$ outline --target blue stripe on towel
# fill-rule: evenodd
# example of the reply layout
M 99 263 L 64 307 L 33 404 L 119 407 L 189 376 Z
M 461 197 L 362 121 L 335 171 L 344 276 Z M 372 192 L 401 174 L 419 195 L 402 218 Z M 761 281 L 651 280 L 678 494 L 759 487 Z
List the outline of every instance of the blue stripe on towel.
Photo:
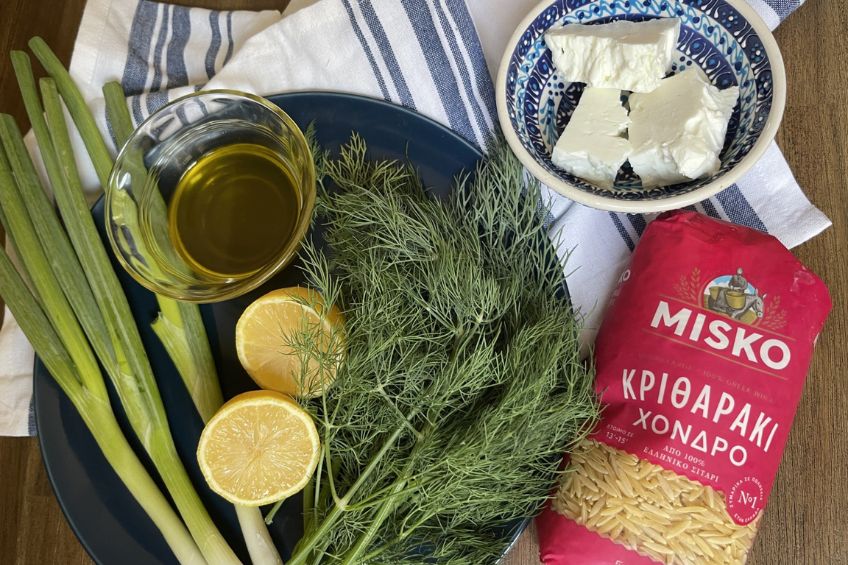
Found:
M 730 221 L 750 227 L 767 233 L 768 230 L 749 203 L 737 185 L 734 185 L 717 194 L 715 198 L 719 201 Z
M 372 52 L 369 47 L 356 18 L 349 0 L 342 0 L 342 1 L 355 34 L 360 43 L 367 58 L 377 81 L 384 99 L 389 100 L 391 99 L 386 85 Z
M 494 91 L 494 87 L 477 31 L 470 13 L 464 0 L 446 0 L 447 7 L 459 29 L 460 34 L 467 45 L 473 74 L 477 83 L 477 88 L 483 100 L 493 124 L 496 122 L 496 105 Z
M 131 25 L 128 46 L 128 53 L 121 81 L 122 87 L 126 95 L 138 94 L 144 91 L 146 85 L 148 70 L 148 57 L 157 14 L 157 4 L 143 0 L 137 5 Z M 138 125 L 143 119 L 141 105 L 139 97 L 134 96 L 131 105 L 134 119 Z
M 630 235 L 627 231 L 625 227 L 618 214 L 613 212 L 609 212 L 608 214 L 615 226 L 618 232 L 631 252 L 635 249 L 635 245 L 633 240 Z
M 364 16 L 365 20 L 378 47 L 382 56 L 384 63 L 389 72 L 390 76 L 399 95 L 401 104 L 410 108 L 415 109 L 415 104 L 388 38 L 382 25 L 370 0 L 361 0 L 359 6 Z
M 191 33 L 191 26 L 189 13 L 189 9 L 181 6 L 174 6 L 172 14 L 172 23 L 173 29 L 171 41 L 169 43 L 167 53 L 167 69 L 168 79 L 167 84 L 168 88 L 184 86 L 188 85 L 188 78 L 184 59 L 185 49 Z
M 789 16 L 793 12 L 802 4 L 802 0 L 766 0 L 766 2 L 777 14 L 780 18 L 782 20 Z
M 637 234 L 641 237 L 643 234 L 647 224 L 646 220 L 642 214 L 627 214 L 627 217 Z
M 233 53 L 234 48 L 234 44 L 232 32 L 232 25 L 233 11 L 228 11 L 226 20 L 227 26 L 227 35 L 228 45 L 223 64 L 226 64 L 229 60 Z
M 28 436 L 37 436 L 37 430 L 35 418 L 34 399 L 34 389 L 31 398 L 28 413 Z
M 149 114 L 154 112 L 163 106 L 168 102 L 168 94 L 166 90 L 159 90 L 161 91 L 151 92 L 147 94 L 146 104 Z
M 215 64 L 222 41 L 219 17 L 221 12 L 215 11 L 209 11 L 209 21 L 211 33 L 211 41 L 205 57 L 205 67 L 207 78 L 211 79 L 216 73 Z
M 440 2 L 434 2 L 437 14 L 443 32 L 448 41 L 449 46 L 462 81 L 462 86 L 469 100 L 477 123 L 478 129 L 484 136 L 491 130 L 479 102 L 473 92 L 473 85 L 469 71 L 461 52 L 457 38 L 449 22 Z
M 161 4 L 161 23 L 159 27 L 157 40 L 154 48 L 153 59 L 153 65 L 154 73 L 152 82 L 150 88 L 150 94 L 147 98 L 146 105 L 148 113 L 155 111 L 161 104 L 157 105 L 161 98 L 156 96 L 162 85 L 162 57 L 166 40 L 168 35 L 170 7 L 165 4 Z
M 185 112 L 185 106 L 179 106 L 176 111 L 177 116 L 183 126 L 189 125 L 189 121 L 187 116 Z
M 700 203 L 703 209 L 704 213 L 714 218 L 718 219 L 722 219 L 720 214 L 713 204 L 710 200 L 705 200 Z
M 432 78 L 437 88 L 443 106 L 446 112 L 451 129 L 475 144 L 479 143 L 473 129 L 459 91 L 459 87 L 448 63 L 448 57 L 442 45 L 434 23 L 425 4 L 415 0 L 400 0 L 409 18 L 425 58 Z

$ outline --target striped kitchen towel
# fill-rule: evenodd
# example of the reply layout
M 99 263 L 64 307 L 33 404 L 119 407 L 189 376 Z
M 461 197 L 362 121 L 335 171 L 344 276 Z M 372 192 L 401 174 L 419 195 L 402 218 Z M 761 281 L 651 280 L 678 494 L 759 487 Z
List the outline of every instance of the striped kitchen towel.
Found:
M 103 132 L 108 132 L 100 88 L 105 81 L 119 80 L 129 96 L 128 104 L 137 123 L 172 98 L 202 88 L 233 88 L 267 95 L 294 90 L 336 90 L 386 99 L 416 110 L 448 126 L 483 148 L 497 126 L 492 79 L 504 48 L 516 25 L 536 2 L 526 0 L 293 0 L 285 12 L 219 12 L 139 0 L 89 0 L 78 35 L 70 70 L 99 119 Z M 587 315 L 588 339 L 610 290 L 650 217 L 607 213 L 577 205 L 544 189 L 550 203 L 548 218 L 553 230 L 561 230 L 562 254 L 571 251 L 568 282 L 575 303 Z M 774 145 L 758 167 L 737 185 L 695 208 L 707 213 L 773 233 L 790 246 L 809 239 L 827 227 L 830 222 L 803 195 L 778 149 Z M 8 312 L 0 336 L 0 436 L 33 434 L 29 419 L 32 355 Z M 748 0 L 773 27 L 800 3 L 796 0 Z M 92 197 L 100 190 L 91 171 L 86 172 Z

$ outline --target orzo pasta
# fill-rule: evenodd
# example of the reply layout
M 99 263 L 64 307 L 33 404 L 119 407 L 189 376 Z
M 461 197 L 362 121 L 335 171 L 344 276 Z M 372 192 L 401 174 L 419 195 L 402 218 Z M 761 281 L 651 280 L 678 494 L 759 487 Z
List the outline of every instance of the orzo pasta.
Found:
M 574 450 L 550 505 L 537 520 L 542 560 L 547 564 L 650 565 L 743 564 L 753 543 L 802 389 L 815 341 L 831 306 L 827 288 L 772 236 L 689 212 L 666 213 L 649 225 L 608 306 L 595 346 L 596 389 L 604 405 L 603 417 L 593 435 Z
M 570 469 L 564 474 L 552 503 L 555 511 L 594 532 L 639 553 L 669 565 L 743 563 L 756 533 L 756 520 L 746 525 L 737 525 L 728 514 L 724 495 L 720 492 L 627 453 L 593 440 L 586 440 L 571 454 Z

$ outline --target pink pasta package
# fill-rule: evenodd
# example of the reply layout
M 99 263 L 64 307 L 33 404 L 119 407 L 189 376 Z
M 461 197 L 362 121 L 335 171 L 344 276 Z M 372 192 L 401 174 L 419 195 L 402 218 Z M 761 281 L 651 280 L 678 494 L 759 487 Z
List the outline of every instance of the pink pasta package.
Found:
M 551 503 L 537 519 L 542 562 L 549 565 L 742 564 L 746 560 L 771 489 L 803 387 L 816 339 L 832 306 L 826 286 L 775 238 L 751 229 L 682 211 L 664 214 L 648 226 L 609 304 L 595 347 L 596 388 L 605 409 L 597 429 L 572 453 Z

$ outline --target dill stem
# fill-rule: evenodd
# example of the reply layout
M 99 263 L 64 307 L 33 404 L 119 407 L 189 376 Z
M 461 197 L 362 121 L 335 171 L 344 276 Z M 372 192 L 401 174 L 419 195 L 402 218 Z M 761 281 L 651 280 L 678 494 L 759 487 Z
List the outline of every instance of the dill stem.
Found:
M 378 533 L 383 524 L 396 507 L 398 503 L 397 494 L 404 490 L 410 478 L 410 473 L 421 448 L 426 442 L 432 426 L 428 424 L 419 432 L 418 439 L 413 446 L 408 459 L 397 479 L 390 487 L 389 496 L 380 506 L 377 513 L 371 521 L 366 531 L 361 534 L 352 548 L 344 557 L 342 563 L 346 565 L 353 565 L 357 563 L 360 556 L 368 547 Z
M 429 514 L 426 514 L 407 529 L 404 525 L 404 531 L 392 540 L 378 547 L 362 557 L 361 561 L 366 563 L 369 562 L 387 550 L 392 545 L 396 543 L 402 542 L 408 538 L 413 532 L 433 517 Z
M 341 496 L 339 497 L 335 487 L 333 465 L 330 447 L 330 441 L 326 438 L 323 443 L 324 459 L 326 461 L 328 482 L 328 488 L 335 504 L 338 505 L 342 504 Z M 329 429 L 329 422 L 325 421 L 325 427 Z
M 312 480 L 310 496 L 305 498 L 305 503 L 309 504 L 308 509 L 312 513 L 309 528 L 309 529 L 304 528 L 304 533 L 308 533 L 314 525 L 319 515 L 318 513 L 319 501 L 321 494 L 321 479 L 323 471 L 323 457 L 318 462 L 317 468 Z M 304 508 L 305 512 L 307 508 L 305 504 Z
M 321 475 L 313 475 L 305 487 L 302 494 L 303 508 L 302 507 L 303 519 L 303 529 L 304 533 L 309 532 L 315 519 L 314 510 L 314 505 L 313 503 L 316 477 Z
M 301 539 L 287 565 L 298 565 L 304 563 L 317 543 L 324 537 L 340 518 L 355 494 L 363 485 L 374 471 L 379 463 L 392 447 L 406 428 L 405 424 L 398 427 L 384 443 L 360 474 L 356 481 L 333 507 L 316 528 L 312 532 Z
M 329 492 L 329 488 L 325 488 L 322 492 L 319 487 L 315 493 L 314 513 L 311 528 L 314 529 L 317 519 L 325 512 L 328 502 L 331 497 Z M 326 554 L 326 550 L 330 543 L 331 539 L 327 538 L 312 549 L 311 565 L 318 565 L 323 559 Z M 316 477 L 320 477 L 320 474 L 316 474 Z M 308 532 L 304 532 L 305 536 Z M 317 484 L 320 488 L 320 483 Z
M 383 488 L 355 504 L 348 505 L 348 509 L 352 511 L 354 510 L 358 511 L 370 507 L 378 505 L 403 493 L 408 493 L 412 490 L 420 487 L 421 483 L 414 480 L 407 480 L 407 487 L 402 491 L 394 491 L 394 484 Z
M 335 505 L 321 522 L 320 525 L 309 534 L 301 538 L 296 547 L 294 552 L 287 565 L 296 565 L 304 563 L 323 536 L 327 534 L 341 516 L 342 510 L 340 506 Z
M 354 546 L 344 557 L 342 561 L 343 565 L 352 565 L 357 563 L 360 556 L 368 547 L 378 533 L 383 524 L 395 508 L 397 504 L 396 498 L 390 496 L 379 508 L 378 512 L 371 521 L 367 530 L 360 535 Z M 405 487 L 407 481 L 405 478 L 394 483 L 392 493 L 395 494 L 400 491 Z M 404 474 L 408 472 L 409 464 L 408 464 Z
M 311 565 L 320 565 L 324 558 L 327 554 L 327 547 L 330 543 L 329 538 L 316 546 L 313 550 L 313 554 L 312 558 Z
M 364 556 L 363 556 L 362 560 L 364 563 L 368 563 L 381 554 L 388 548 L 389 544 L 385 544 L 370 552 Z M 392 543 L 399 540 L 397 537 Z

